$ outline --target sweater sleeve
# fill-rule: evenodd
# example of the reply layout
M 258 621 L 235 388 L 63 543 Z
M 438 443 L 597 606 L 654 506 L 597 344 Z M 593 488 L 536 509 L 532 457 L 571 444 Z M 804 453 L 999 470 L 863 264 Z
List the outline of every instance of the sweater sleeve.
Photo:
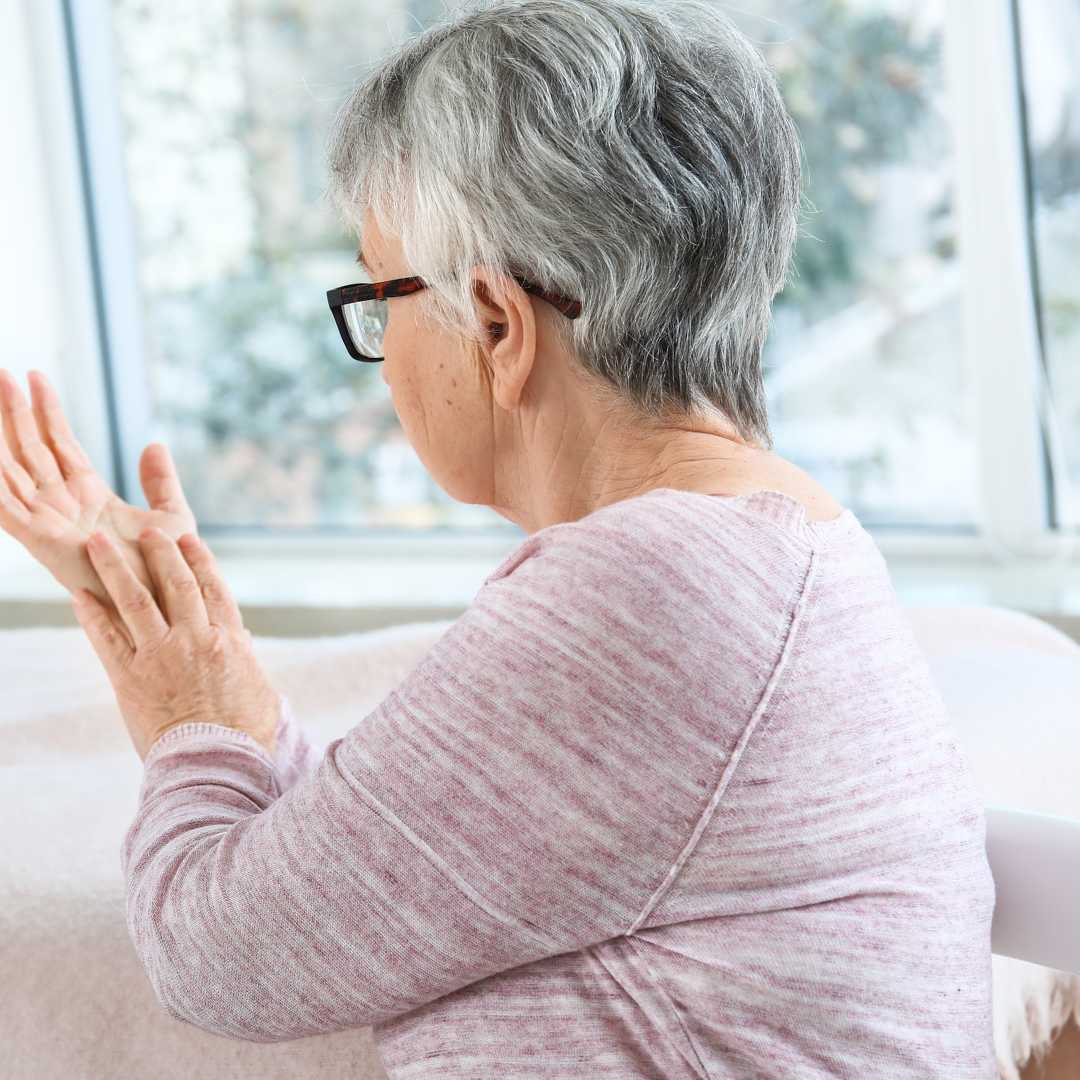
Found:
M 277 742 L 273 773 L 277 795 L 283 794 L 299 780 L 310 774 L 321 760 L 324 749 L 310 737 L 296 719 L 290 699 L 281 694 L 281 705 L 277 735 Z
M 174 1017 L 217 1035 L 254 1042 L 277 1042 L 378 1023 L 507 969 L 584 947 L 627 932 L 673 874 L 708 795 L 705 780 L 656 772 L 665 751 L 664 712 L 672 703 L 634 684 L 641 665 L 662 686 L 678 643 L 679 613 L 666 597 L 676 591 L 608 550 L 574 551 L 554 546 L 528 558 L 507 559 L 402 683 L 320 757 L 312 750 L 291 758 L 309 769 L 281 769 L 254 740 L 214 724 L 190 724 L 167 733 L 147 758 L 140 802 L 122 848 L 129 933 L 160 1004 Z

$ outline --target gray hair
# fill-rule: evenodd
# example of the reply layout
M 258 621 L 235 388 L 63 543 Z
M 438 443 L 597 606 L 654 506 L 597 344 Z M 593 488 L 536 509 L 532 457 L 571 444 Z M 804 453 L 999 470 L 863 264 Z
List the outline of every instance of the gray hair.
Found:
M 407 264 L 430 285 L 418 296 L 432 321 L 479 343 L 488 337 L 476 313 L 470 268 L 481 265 L 516 275 L 583 304 L 574 321 L 552 310 L 564 346 L 594 378 L 599 400 L 612 392 L 651 419 L 708 417 L 720 410 L 747 441 L 772 450 L 761 362 L 773 298 L 785 285 L 799 226 L 801 145 L 771 69 L 749 39 L 707 0 L 468 0 L 452 17 L 408 39 L 353 88 L 334 118 L 328 143 L 329 197 L 347 224 L 359 233 L 366 206 L 382 231 L 400 238 Z

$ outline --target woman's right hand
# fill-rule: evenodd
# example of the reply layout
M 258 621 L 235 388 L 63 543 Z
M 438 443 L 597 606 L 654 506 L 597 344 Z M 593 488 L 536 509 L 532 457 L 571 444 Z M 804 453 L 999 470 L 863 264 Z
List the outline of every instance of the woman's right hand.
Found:
M 0 527 L 21 544 L 70 592 L 83 588 L 90 590 L 112 611 L 114 607 L 87 554 L 86 541 L 95 530 L 106 533 L 128 561 L 139 579 L 159 601 L 153 579 L 143 560 L 137 537 L 144 528 L 154 525 L 175 540 L 186 533 L 197 533 L 196 521 L 184 495 L 169 451 L 161 442 L 146 446 L 140 460 L 140 481 L 150 509 L 131 506 L 109 489 L 72 433 L 55 390 L 42 373 L 33 369 L 28 376 L 32 405 L 27 403 L 16 380 L 6 369 L 0 368 L 0 416 L 4 438 L 0 442 Z

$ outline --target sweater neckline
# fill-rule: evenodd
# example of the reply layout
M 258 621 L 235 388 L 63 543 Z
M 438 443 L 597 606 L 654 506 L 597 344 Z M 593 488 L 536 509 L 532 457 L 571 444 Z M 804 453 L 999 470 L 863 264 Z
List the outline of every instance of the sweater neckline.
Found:
M 773 489 L 763 489 L 738 495 L 699 492 L 670 488 L 656 488 L 646 493 L 646 496 L 672 495 L 689 499 L 722 500 L 729 504 L 740 505 L 752 510 L 755 514 L 772 521 L 804 537 L 816 540 L 830 541 L 837 537 L 851 535 L 864 530 L 851 508 L 845 508 L 841 514 L 831 519 L 819 520 L 810 520 L 802 503 L 786 493 Z
M 722 500 L 736 509 L 745 508 L 758 517 L 775 522 L 790 535 L 798 536 L 815 548 L 824 548 L 840 537 L 860 535 L 869 536 L 853 512 L 847 508 L 835 518 L 822 521 L 810 521 L 802 504 L 787 494 L 773 489 L 764 489 L 739 495 L 696 492 L 671 488 L 655 488 L 624 502 L 661 497 L 688 500 L 709 500 L 713 505 Z M 506 575 L 519 563 L 533 552 L 542 538 L 556 534 L 559 530 L 577 525 L 592 515 L 577 521 L 555 523 L 526 536 L 483 581 L 484 585 Z M 620 504 L 615 503 L 592 513 L 598 513 Z

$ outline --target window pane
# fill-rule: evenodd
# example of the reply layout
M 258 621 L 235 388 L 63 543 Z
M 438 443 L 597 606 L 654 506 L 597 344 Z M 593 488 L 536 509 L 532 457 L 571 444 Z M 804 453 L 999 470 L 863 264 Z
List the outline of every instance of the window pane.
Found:
M 953 189 L 953 149 L 945 113 L 943 75 L 944 0 L 861 0 L 857 2 L 806 3 L 793 0 L 744 0 L 732 17 L 764 53 L 777 75 L 804 147 L 804 190 L 808 202 L 797 250 L 795 275 L 774 303 L 774 322 L 764 357 L 776 451 L 804 468 L 868 522 L 885 525 L 969 525 L 975 520 L 976 466 L 973 396 L 965 376 L 961 280 Z
M 284 5 L 268 0 L 161 6 L 141 0 L 114 0 L 112 9 L 129 181 L 134 204 L 149 375 L 157 425 L 176 458 L 201 525 L 480 526 L 519 531 L 488 508 L 461 505 L 437 488 L 400 430 L 380 368 L 348 358 L 326 306 L 325 289 L 359 279 L 350 240 L 322 200 L 325 178 L 322 152 L 331 116 L 351 82 L 403 37 L 438 17 L 443 5 L 321 0 L 320 4 Z M 808 3 L 797 0 L 746 0 L 723 7 L 758 44 L 777 72 L 806 149 L 805 191 L 817 213 L 807 213 L 792 282 L 778 299 L 765 359 L 777 453 L 806 469 L 869 523 L 965 524 L 973 520 L 974 458 L 969 388 L 964 385 L 959 271 L 951 188 L 951 145 L 942 113 L 941 41 L 944 0 Z
M 1080 0 L 1045 0 L 1041 3 L 1018 3 L 1029 164 L 1033 199 L 1033 221 L 1039 306 L 1046 363 L 1053 389 L 1055 411 L 1059 420 L 1070 482 L 1080 484 L 1080 371 L 1076 362 L 1080 354 Z
M 517 528 L 488 508 L 460 505 L 434 485 L 401 431 L 379 365 L 357 363 L 346 354 L 325 299 L 326 289 L 367 278 L 354 261 L 355 245 L 322 197 L 326 181 L 323 150 L 333 112 L 354 80 L 419 23 L 409 5 L 335 0 L 299 5 L 265 1 L 159 5 L 140 0 L 114 0 L 111 7 L 128 176 L 135 214 L 147 360 L 156 424 L 175 455 L 193 509 L 202 526 L 382 526 L 479 525 L 515 533 Z

